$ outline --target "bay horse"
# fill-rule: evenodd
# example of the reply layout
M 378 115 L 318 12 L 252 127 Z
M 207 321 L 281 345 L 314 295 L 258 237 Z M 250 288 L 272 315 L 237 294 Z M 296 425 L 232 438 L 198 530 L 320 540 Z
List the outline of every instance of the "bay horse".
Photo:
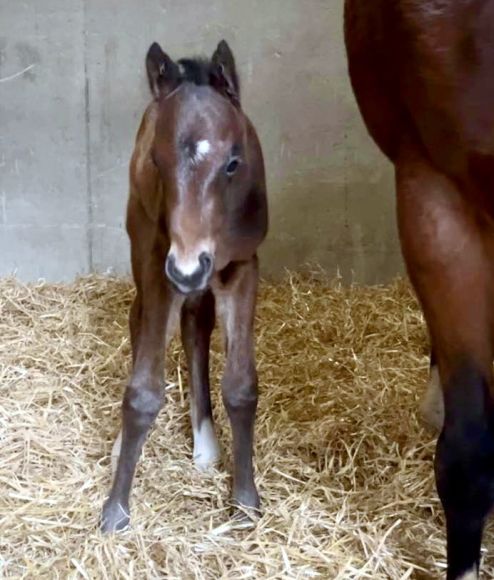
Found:
M 129 497 L 136 466 L 146 437 L 162 406 L 164 393 L 164 353 L 175 328 L 179 323 L 189 372 L 191 415 L 194 444 L 193 457 L 198 467 L 205 468 L 219 460 L 219 448 L 215 433 L 210 398 L 209 367 L 210 338 L 217 309 L 224 331 L 226 357 L 222 394 L 233 432 L 233 499 L 235 504 L 257 510 L 260 504 L 253 473 L 254 423 L 258 398 L 253 329 L 258 280 L 257 249 L 267 233 L 268 213 L 263 155 L 256 131 L 241 107 L 239 84 L 233 53 L 225 41 L 220 41 L 211 59 L 182 59 L 175 62 L 154 42 L 149 49 L 146 58 L 146 69 L 153 99 L 143 115 L 130 164 L 130 187 L 126 223 L 131 245 L 131 262 L 136 291 L 129 318 L 133 366 L 122 404 L 122 429 L 113 451 L 118 461 L 110 494 L 103 508 L 101 527 L 108 532 L 121 530 L 129 525 Z
M 394 165 L 396 178 L 397 212 L 401 245 L 409 276 L 420 301 L 428 327 L 433 354 L 433 374 L 437 368 L 442 395 L 430 397 L 444 407 L 444 417 L 440 412 L 435 415 L 442 423 L 435 456 L 436 485 L 446 515 L 447 537 L 448 579 L 478 579 L 483 529 L 494 500 L 494 407 L 492 367 L 494 340 L 494 0 L 345 0 L 345 37 L 351 81 L 363 119 L 373 139 Z

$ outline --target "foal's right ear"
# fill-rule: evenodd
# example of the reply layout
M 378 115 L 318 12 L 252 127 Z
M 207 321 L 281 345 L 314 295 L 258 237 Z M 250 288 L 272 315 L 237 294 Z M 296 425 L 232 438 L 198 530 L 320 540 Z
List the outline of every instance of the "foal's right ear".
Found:
M 238 75 L 237 76 L 235 61 L 232 51 L 226 41 L 222 40 L 218 45 L 212 57 L 213 70 L 212 79 L 212 85 L 221 93 L 237 106 L 240 104 L 240 91 Z
M 146 58 L 146 66 L 149 84 L 152 93 L 155 99 L 159 99 L 160 97 L 169 93 L 175 88 L 178 82 L 179 74 L 179 69 L 175 62 L 163 51 L 158 43 L 154 42 L 149 49 Z

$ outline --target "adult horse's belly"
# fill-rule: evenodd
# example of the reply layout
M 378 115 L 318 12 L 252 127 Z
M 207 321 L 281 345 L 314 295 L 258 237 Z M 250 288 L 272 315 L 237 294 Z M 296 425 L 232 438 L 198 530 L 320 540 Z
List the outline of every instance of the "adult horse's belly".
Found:
M 351 79 L 360 109 L 370 133 L 384 152 L 394 161 L 404 136 L 412 137 L 420 141 L 430 160 L 447 175 L 460 180 L 479 195 L 489 207 L 494 190 L 494 0 L 398 0 L 394 3 L 387 0 L 346 0 L 345 31 Z
M 389 0 L 345 0 L 345 39 L 351 83 L 364 121 L 371 135 L 379 147 L 393 161 L 398 153 L 399 144 L 406 120 L 406 114 L 401 103 L 396 75 L 390 56 L 393 52 L 394 40 L 390 32 L 393 26 Z
M 474 0 L 459 2 L 455 0 L 430 1 L 420 0 L 408 0 L 402 16 L 403 20 L 401 26 L 404 31 L 399 61 L 400 93 L 416 128 L 431 157 L 447 171 L 464 173 L 468 171 L 470 155 L 475 154 L 488 156 L 494 153 L 494 0 Z

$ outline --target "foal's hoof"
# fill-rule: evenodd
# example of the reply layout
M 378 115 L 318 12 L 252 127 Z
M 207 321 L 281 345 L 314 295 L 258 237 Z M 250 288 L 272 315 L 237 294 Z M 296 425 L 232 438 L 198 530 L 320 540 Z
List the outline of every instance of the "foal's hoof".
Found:
M 119 503 L 110 502 L 108 499 L 104 504 L 103 508 L 100 526 L 102 533 L 113 533 L 122 531 L 129 527 L 130 519 L 130 512 L 128 506 L 123 506 Z
M 254 489 L 254 491 L 239 493 L 235 494 L 233 499 L 234 515 L 235 520 L 238 521 L 252 522 L 257 520 L 261 517 L 260 501 L 258 493 Z
M 243 528 L 247 528 L 254 527 L 255 525 L 261 517 L 261 512 L 260 508 L 249 508 L 242 506 L 234 505 L 232 515 L 232 520 L 236 526 Z

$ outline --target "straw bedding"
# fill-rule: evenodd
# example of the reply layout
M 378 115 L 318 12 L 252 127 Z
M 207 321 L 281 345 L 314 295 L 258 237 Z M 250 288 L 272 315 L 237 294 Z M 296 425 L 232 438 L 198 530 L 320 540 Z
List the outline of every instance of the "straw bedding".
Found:
M 214 340 L 212 362 L 216 422 L 224 453 L 224 464 L 208 475 L 197 472 L 191 462 L 191 436 L 188 415 L 186 372 L 178 341 L 173 342 L 168 358 L 167 403 L 145 448 L 134 486 L 131 530 L 115 537 L 102 537 L 97 527 L 100 508 L 110 483 L 110 448 L 119 427 L 120 398 L 129 370 L 128 309 L 133 293 L 130 282 L 91 275 L 71 285 L 23 285 L 11 279 L 0 281 L 0 576 L 8 578 L 291 578 L 416 578 L 441 577 L 445 566 L 443 518 L 433 481 L 434 436 L 421 426 L 416 412 L 427 378 L 427 339 L 421 314 L 407 284 L 401 280 L 384 287 L 348 287 L 313 276 L 288 275 L 282 283 L 262 285 L 258 311 L 257 344 L 260 381 L 256 467 L 264 514 L 256 526 L 242 527 L 229 519 L 230 462 L 229 429 L 218 393 L 222 356 L 218 336 Z M 484 565 L 488 575 L 494 574 L 494 560 L 487 555 Z M 486 536 L 486 547 L 492 545 L 492 536 Z

